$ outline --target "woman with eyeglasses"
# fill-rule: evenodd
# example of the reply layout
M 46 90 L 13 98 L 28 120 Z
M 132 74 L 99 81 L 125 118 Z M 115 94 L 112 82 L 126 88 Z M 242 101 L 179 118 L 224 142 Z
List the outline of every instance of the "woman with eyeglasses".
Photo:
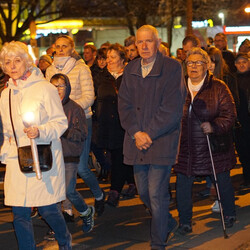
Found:
M 192 184 L 196 176 L 212 176 L 212 168 L 210 155 L 207 141 L 206 134 L 213 134 L 217 136 L 223 134 L 229 134 L 235 121 L 236 115 L 235 103 L 229 89 L 225 83 L 216 78 L 208 71 L 209 61 L 209 57 L 207 53 L 200 48 L 193 48 L 188 52 L 186 61 L 188 77 L 187 82 L 188 93 L 184 107 L 183 113 L 180 146 L 177 163 L 173 168 L 177 174 L 177 184 L 176 188 L 177 196 L 177 207 L 179 214 L 179 221 L 180 225 L 177 233 L 184 235 L 192 232 Z M 225 220 L 226 227 L 232 227 L 236 219 L 234 199 L 234 193 L 230 177 L 230 169 L 232 169 L 235 163 L 235 158 L 233 144 L 229 140 L 228 149 L 224 152 L 213 153 L 214 162 Z

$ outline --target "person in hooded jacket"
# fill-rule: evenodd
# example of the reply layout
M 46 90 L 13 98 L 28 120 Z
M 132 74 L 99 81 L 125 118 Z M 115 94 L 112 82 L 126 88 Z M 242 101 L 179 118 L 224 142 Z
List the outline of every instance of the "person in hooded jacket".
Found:
M 63 108 L 68 120 L 68 128 L 61 137 L 64 161 L 65 165 L 66 196 L 68 200 L 64 201 L 63 204 L 65 214 L 73 215 L 71 204 L 72 203 L 80 214 L 80 217 L 83 221 L 82 231 L 86 232 L 90 232 L 94 225 L 94 216 L 95 210 L 93 206 L 88 206 L 84 201 L 81 195 L 76 189 L 76 185 L 78 166 L 80 160 L 80 156 L 82 152 L 84 146 L 84 142 L 87 137 L 87 124 L 85 114 L 83 109 L 75 102 L 69 98 L 71 87 L 69 79 L 66 75 L 60 73 L 53 75 L 50 81 L 57 88 L 60 98 L 62 102 Z

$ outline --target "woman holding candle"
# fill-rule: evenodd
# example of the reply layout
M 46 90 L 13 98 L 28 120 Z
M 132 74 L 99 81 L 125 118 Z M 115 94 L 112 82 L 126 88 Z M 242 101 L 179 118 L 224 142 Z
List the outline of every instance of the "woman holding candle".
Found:
M 71 236 L 68 230 L 63 216 L 56 203 L 65 200 L 65 172 L 60 137 L 67 128 L 67 119 L 64 113 L 57 91 L 49 82 L 45 80 L 40 70 L 33 65 L 33 61 L 28 52 L 27 46 L 20 42 L 13 41 L 5 44 L 0 52 L 0 65 L 5 73 L 10 76 L 8 86 L 2 93 L 0 101 L 0 110 L 3 123 L 4 141 L 1 151 L 1 161 L 6 164 L 6 172 L 4 185 L 5 199 L 5 205 L 12 206 L 14 218 L 14 226 L 20 250 L 36 249 L 31 218 L 31 207 L 38 207 L 39 212 L 55 232 L 55 236 L 59 245 L 59 249 L 72 249 L 71 244 Z M 30 145 L 30 139 L 35 139 L 37 144 L 51 144 L 52 157 L 53 157 L 52 169 L 42 173 L 42 179 L 38 180 L 35 173 L 24 174 L 20 169 L 18 159 L 17 147 Z M 33 112 L 34 119 L 30 127 L 25 127 L 23 117 L 28 112 Z M 13 128 L 16 136 L 16 142 L 14 137 Z M 13 127 L 11 124 L 11 117 L 13 121 Z M 10 104 L 11 106 L 11 116 L 10 113 Z

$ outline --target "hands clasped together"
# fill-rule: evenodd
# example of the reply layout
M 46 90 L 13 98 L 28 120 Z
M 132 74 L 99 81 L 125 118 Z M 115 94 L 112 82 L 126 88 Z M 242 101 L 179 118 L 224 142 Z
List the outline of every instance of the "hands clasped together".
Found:
M 149 135 L 145 132 L 143 132 L 139 131 L 134 134 L 134 135 L 136 147 L 140 150 L 146 150 L 151 146 L 152 142 L 152 141 Z

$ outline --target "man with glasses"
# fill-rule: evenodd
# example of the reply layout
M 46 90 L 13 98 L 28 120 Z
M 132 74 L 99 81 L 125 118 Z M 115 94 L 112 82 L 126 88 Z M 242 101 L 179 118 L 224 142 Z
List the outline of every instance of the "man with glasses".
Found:
M 161 40 L 159 39 L 157 29 L 149 25 L 145 25 L 137 30 L 136 39 L 136 44 L 141 57 L 130 62 L 125 68 L 122 83 L 119 90 L 118 99 L 118 106 L 121 124 L 125 130 L 124 146 L 123 150 L 124 156 L 124 163 L 130 165 L 134 165 L 134 174 L 137 188 L 141 199 L 152 214 L 151 229 L 151 249 L 165 249 L 166 242 L 169 238 L 171 232 L 176 228 L 177 224 L 169 212 L 169 194 L 168 189 L 171 170 L 172 166 L 175 162 L 178 146 L 180 127 L 180 123 L 185 93 L 181 66 L 178 61 L 162 55 L 158 50 Z

